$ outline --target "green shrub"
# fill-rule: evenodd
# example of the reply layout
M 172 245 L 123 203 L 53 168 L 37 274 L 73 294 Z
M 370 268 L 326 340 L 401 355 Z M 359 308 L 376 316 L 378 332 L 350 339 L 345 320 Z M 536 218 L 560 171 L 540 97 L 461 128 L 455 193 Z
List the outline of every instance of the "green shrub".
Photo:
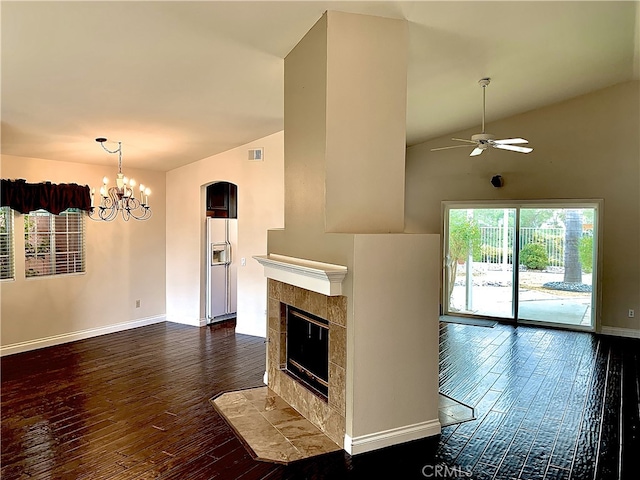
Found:
M 545 246 L 539 243 L 528 243 L 521 249 L 520 256 L 520 263 L 530 269 L 543 270 L 549 265 L 549 261 Z
M 582 267 L 583 272 L 587 273 L 591 273 L 593 268 L 593 236 L 584 236 L 580 239 L 579 250 L 579 256 Z

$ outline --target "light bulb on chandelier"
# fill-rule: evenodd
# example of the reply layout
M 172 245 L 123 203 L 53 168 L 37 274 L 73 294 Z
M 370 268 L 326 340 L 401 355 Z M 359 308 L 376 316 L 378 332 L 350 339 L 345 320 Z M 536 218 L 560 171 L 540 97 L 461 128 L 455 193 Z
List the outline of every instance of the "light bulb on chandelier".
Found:
M 95 189 L 91 189 L 91 211 L 89 215 L 91 219 L 102 221 L 113 221 L 120 213 L 123 219 L 127 221 L 131 218 L 138 220 L 146 220 L 150 218 L 152 214 L 149 204 L 149 197 L 152 191 L 140 183 L 140 192 L 139 199 L 135 196 L 134 188 L 137 184 L 133 178 L 130 179 L 122 174 L 122 147 L 121 142 L 118 142 L 118 148 L 112 151 L 103 146 L 107 139 L 102 137 L 96 139 L 107 153 L 113 154 L 118 153 L 118 171 L 114 186 L 109 186 L 109 180 L 107 176 L 102 179 L 103 183 L 99 190 L 100 196 L 100 202 L 97 208 L 94 204 Z

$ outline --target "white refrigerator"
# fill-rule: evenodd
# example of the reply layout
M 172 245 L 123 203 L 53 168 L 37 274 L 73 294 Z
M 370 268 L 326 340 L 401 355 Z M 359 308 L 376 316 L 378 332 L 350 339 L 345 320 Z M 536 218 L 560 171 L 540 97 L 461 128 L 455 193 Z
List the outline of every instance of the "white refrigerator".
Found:
M 235 256 L 237 249 L 237 219 L 212 218 L 207 217 L 206 238 L 207 251 L 206 306 L 207 324 L 235 317 L 237 309 L 237 268 Z

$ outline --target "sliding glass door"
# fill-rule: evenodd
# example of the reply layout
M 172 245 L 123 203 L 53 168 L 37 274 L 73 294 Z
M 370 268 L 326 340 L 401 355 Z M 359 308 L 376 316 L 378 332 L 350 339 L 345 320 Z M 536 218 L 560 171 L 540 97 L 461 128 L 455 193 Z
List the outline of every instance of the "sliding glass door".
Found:
M 497 209 L 473 208 L 449 209 L 448 216 L 448 251 L 445 257 L 448 300 L 447 314 L 458 313 L 514 319 L 513 272 L 512 266 L 515 236 L 516 210 L 512 208 Z
M 491 208 L 466 204 L 448 204 L 445 211 L 444 314 L 498 318 L 516 321 L 571 325 L 577 328 L 591 329 L 593 325 L 595 272 L 597 243 L 597 204 L 575 204 L 563 206 L 501 204 Z
M 527 207 L 520 209 L 519 248 L 520 268 L 518 290 L 518 319 L 550 323 L 588 327 L 592 327 L 593 297 L 595 254 L 594 243 L 596 208 L 547 208 Z

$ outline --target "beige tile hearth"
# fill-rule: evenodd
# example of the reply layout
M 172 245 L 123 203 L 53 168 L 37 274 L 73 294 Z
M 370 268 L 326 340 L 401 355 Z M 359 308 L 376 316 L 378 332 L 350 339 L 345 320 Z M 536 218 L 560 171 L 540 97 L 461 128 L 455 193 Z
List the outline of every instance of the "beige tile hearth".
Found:
M 211 400 L 212 405 L 223 416 L 256 459 L 281 463 L 286 463 L 341 450 L 339 446 L 270 389 L 266 386 L 252 389 L 226 393 Z
M 439 420 L 442 427 L 465 422 L 476 419 L 474 409 L 471 407 L 455 399 L 441 393 L 439 393 Z

